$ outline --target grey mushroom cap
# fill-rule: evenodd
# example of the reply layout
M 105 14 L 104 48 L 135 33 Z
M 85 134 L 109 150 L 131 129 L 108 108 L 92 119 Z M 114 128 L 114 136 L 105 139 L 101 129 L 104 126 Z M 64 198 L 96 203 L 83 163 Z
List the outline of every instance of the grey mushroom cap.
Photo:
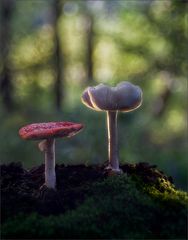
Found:
M 82 101 L 86 106 L 95 110 L 92 103 L 90 99 L 90 97 L 88 93 L 90 87 L 89 87 L 85 89 L 82 95 L 81 99 Z
M 88 87 L 83 93 L 82 98 L 82 102 L 88 107 L 92 108 L 93 110 L 100 111 L 121 111 L 126 112 L 131 111 L 137 108 L 141 105 L 142 101 L 142 92 L 141 88 L 129 82 L 125 82 L 118 83 L 116 87 L 112 87 L 102 84 L 100 84 L 95 87 Z

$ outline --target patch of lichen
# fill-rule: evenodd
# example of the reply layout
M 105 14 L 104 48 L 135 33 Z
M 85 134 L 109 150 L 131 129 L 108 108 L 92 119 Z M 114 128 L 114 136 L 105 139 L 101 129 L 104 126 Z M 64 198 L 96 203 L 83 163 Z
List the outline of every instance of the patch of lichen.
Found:
M 54 239 L 58 238 L 65 239 L 79 239 L 103 238 L 144 239 L 186 239 L 186 234 L 187 226 L 186 222 L 187 218 L 188 193 L 175 189 L 174 185 L 166 179 L 158 178 L 158 181 L 147 183 L 138 175 L 128 176 L 124 174 L 121 176 L 113 176 L 101 181 L 94 183 L 90 189 L 84 202 L 77 206 L 77 208 L 64 214 L 57 216 L 44 217 L 35 213 L 28 215 L 20 215 L 6 222 L 2 228 L 2 237 L 6 239 L 17 238 L 21 239 L 34 238 L 49 238 Z

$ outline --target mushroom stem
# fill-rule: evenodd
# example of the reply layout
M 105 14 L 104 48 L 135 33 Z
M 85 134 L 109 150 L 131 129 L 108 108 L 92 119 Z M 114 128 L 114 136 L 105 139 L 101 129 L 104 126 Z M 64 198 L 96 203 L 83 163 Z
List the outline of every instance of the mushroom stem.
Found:
M 45 152 L 45 185 L 49 188 L 55 189 L 56 185 L 56 181 L 55 164 L 55 139 L 52 139 L 50 138 L 45 140 L 41 142 L 40 141 L 39 148 L 40 150 Z
M 108 136 L 108 149 L 109 165 L 107 168 L 107 169 L 111 169 L 114 172 L 121 172 L 121 170 L 119 168 L 119 157 L 118 148 L 117 123 L 117 115 L 118 111 L 107 111 L 107 118 Z

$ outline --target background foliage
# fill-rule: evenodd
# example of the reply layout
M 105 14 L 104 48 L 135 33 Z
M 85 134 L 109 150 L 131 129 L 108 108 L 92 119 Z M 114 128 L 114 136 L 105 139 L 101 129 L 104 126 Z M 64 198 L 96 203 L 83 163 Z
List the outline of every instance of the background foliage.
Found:
M 0 120 L 0 159 L 2 163 L 21 161 L 27 168 L 43 162 L 43 155 L 38 151 L 36 142 L 26 142 L 20 139 L 18 135 L 19 128 L 29 123 L 36 122 L 65 120 L 85 123 L 85 128 L 83 132 L 71 139 L 58 139 L 56 148 L 57 162 L 69 164 L 85 163 L 90 164 L 101 164 L 107 160 L 106 122 L 105 113 L 94 112 L 86 108 L 80 101 L 81 93 L 86 86 L 101 83 L 115 85 L 121 81 L 130 81 L 143 89 L 144 99 L 142 107 L 135 112 L 124 114 L 119 113 L 119 134 L 120 156 L 121 162 L 135 162 L 144 161 L 154 163 L 174 178 L 176 185 L 185 189 L 187 184 L 186 113 L 187 105 L 186 101 L 187 55 L 188 28 L 187 19 L 187 2 L 182 0 L 150 0 L 146 1 L 110 0 L 91 1 L 67 0 L 31 0 L 27 1 L 17 0 L 1 0 L 1 48 L 0 69 L 1 77 Z

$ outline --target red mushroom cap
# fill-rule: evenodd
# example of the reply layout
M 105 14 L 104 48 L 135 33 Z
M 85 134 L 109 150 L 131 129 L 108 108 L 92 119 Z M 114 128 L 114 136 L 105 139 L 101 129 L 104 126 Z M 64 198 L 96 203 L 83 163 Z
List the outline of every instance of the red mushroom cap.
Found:
M 79 123 L 67 122 L 48 122 L 44 123 L 34 123 L 23 127 L 19 130 L 19 134 L 21 138 L 29 140 L 29 139 L 33 140 L 46 139 L 51 138 L 66 137 L 70 137 L 78 133 L 83 127 L 83 125 Z

